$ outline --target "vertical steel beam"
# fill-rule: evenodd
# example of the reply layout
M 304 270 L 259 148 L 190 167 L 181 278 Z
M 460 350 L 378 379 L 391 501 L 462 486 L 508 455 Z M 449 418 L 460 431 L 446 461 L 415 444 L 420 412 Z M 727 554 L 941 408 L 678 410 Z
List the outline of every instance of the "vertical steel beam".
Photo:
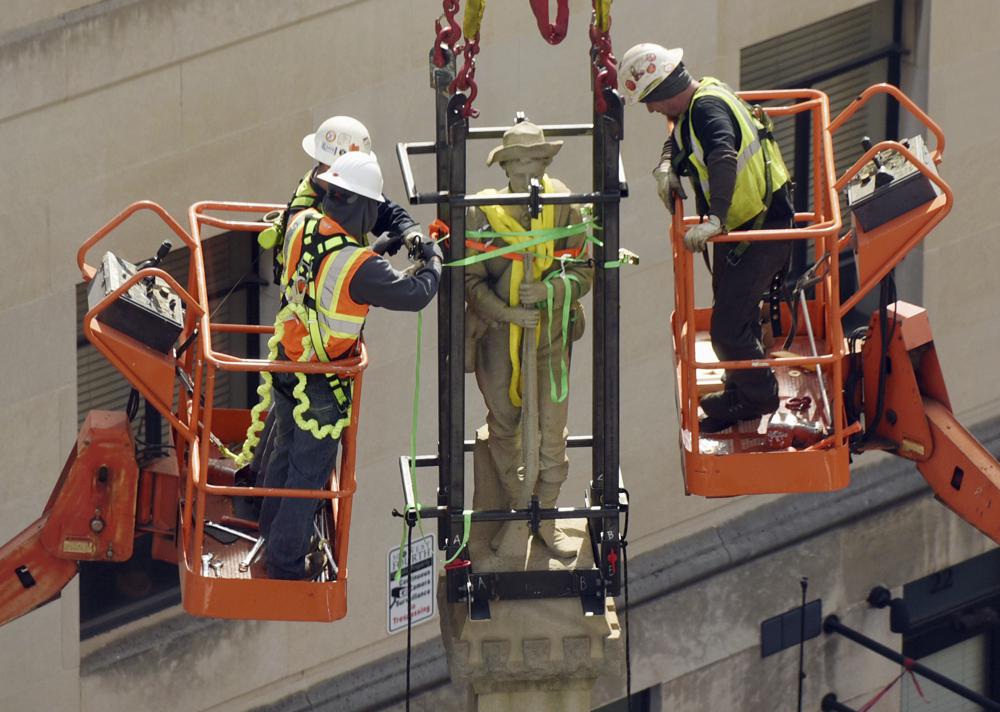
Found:
M 620 586 L 620 548 L 618 502 L 620 449 L 619 442 L 619 270 L 605 268 L 605 263 L 618 260 L 620 200 L 610 200 L 595 204 L 595 216 L 602 229 L 600 236 L 604 246 L 595 246 L 595 257 L 593 353 L 594 366 L 593 385 L 593 478 L 591 484 L 591 501 L 615 510 L 602 519 L 598 540 L 600 559 L 597 563 L 607 583 L 606 595 L 617 596 Z M 619 164 L 620 142 L 623 136 L 623 104 L 617 92 L 605 90 L 608 109 L 605 114 L 594 113 L 593 150 L 593 192 L 605 195 L 619 192 Z
M 439 454 L 441 482 L 447 487 L 446 498 L 449 511 L 449 521 L 446 551 L 449 558 L 460 547 L 463 529 L 463 511 L 465 507 L 464 466 L 465 395 L 464 390 L 464 266 L 444 269 L 439 298 L 439 318 L 438 329 L 441 348 L 439 352 L 439 381 L 440 397 L 445 406 L 441 411 Z M 450 166 L 448 188 L 451 238 L 448 242 L 446 261 L 453 262 L 465 257 L 465 214 L 463 206 L 454 204 L 464 197 L 466 190 L 466 140 L 468 132 L 468 119 L 461 114 L 466 100 L 465 94 L 456 94 L 449 101 L 447 109 L 447 135 Z
M 453 157 L 449 131 L 449 106 L 451 98 L 449 87 L 455 76 L 455 56 L 445 49 L 446 63 L 441 69 L 430 63 L 432 87 L 435 91 L 436 186 L 439 192 L 451 193 Z M 438 386 L 441 404 L 454 404 L 455 400 L 451 391 L 450 357 L 454 336 L 448 326 L 451 322 L 454 273 L 452 269 L 444 269 L 442 275 L 437 304 L 438 328 Z M 452 407 L 440 407 L 438 420 L 439 466 L 438 505 L 451 507 L 455 474 L 453 411 Z M 438 522 L 438 540 L 440 545 L 450 545 L 452 538 L 452 521 L 450 517 L 439 517 Z M 453 209 L 449 202 L 439 202 L 436 216 L 451 227 L 453 221 Z M 460 502 L 463 498 L 462 483 L 462 460 L 459 456 L 457 474 L 459 485 L 457 494 Z M 451 259 L 451 250 L 445 247 L 446 261 Z M 459 446 L 462 437 L 459 430 Z

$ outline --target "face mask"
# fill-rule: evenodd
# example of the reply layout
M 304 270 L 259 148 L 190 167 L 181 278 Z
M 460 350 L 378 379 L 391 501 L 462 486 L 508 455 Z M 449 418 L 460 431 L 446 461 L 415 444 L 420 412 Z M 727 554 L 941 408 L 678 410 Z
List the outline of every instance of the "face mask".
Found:
M 361 198 L 365 205 L 364 215 L 362 219 L 362 223 L 363 233 L 366 235 L 371 232 L 374 227 L 378 217 L 378 202 L 369 199 Z

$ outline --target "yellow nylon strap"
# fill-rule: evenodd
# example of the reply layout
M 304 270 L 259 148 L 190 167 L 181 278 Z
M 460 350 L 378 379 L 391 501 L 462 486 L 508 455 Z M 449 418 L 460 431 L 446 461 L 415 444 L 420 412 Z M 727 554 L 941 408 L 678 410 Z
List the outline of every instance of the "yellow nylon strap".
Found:
M 523 232 L 521 224 L 507 212 L 503 205 L 481 206 L 494 232 L 521 232 L 518 236 L 502 237 L 509 245 L 528 241 L 534 236 L 532 232 Z M 509 392 L 511 403 L 517 407 L 521 406 L 521 386 L 520 349 L 522 338 L 522 327 L 512 322 L 509 326 L 509 346 L 512 371 Z M 540 281 L 543 273 L 553 264 L 555 247 L 551 240 L 527 248 L 533 255 L 532 265 L 534 281 Z M 523 261 L 513 259 L 511 266 L 509 305 L 513 307 L 519 306 L 519 288 L 524 276 Z M 531 231 L 550 229 L 555 226 L 555 205 L 543 205 L 539 217 L 531 219 Z M 541 177 L 542 192 L 551 192 L 551 182 L 546 174 Z M 540 337 L 540 329 L 536 329 L 536 346 Z M 497 191 L 487 190 L 479 194 L 495 194 Z
M 596 16 L 596 22 L 598 30 L 602 32 L 607 32 L 610 27 L 610 15 L 612 0 L 595 0 L 594 5 Z
M 485 10 L 486 0 L 468 0 L 463 20 L 463 33 L 467 39 L 475 39 L 476 35 L 480 32 L 481 25 Z

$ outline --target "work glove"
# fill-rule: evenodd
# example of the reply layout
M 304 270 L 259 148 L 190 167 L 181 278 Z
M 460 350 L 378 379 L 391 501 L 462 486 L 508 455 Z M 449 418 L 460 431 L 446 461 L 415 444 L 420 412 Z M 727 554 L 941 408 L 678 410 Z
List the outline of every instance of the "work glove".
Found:
M 679 177 L 673 169 L 669 161 L 663 161 L 653 170 L 652 174 L 656 182 L 658 195 L 672 216 L 675 209 L 675 197 L 678 196 L 682 199 L 686 199 L 687 197 Z
M 540 312 L 535 309 L 528 309 L 516 307 L 510 307 L 504 313 L 504 317 L 506 321 L 520 326 L 526 328 L 532 328 L 538 325 L 540 321 Z
M 547 300 L 547 288 L 544 282 L 536 281 L 531 282 L 521 282 L 519 286 L 519 300 L 522 305 L 533 305 Z
M 726 232 L 719 217 L 715 215 L 709 215 L 707 220 L 691 227 L 685 234 L 683 239 L 685 248 L 692 252 L 701 252 L 705 250 L 706 244 L 709 239 Z
M 436 258 L 443 262 L 443 254 L 441 249 L 435 241 L 428 239 L 423 239 L 419 244 L 419 258 L 425 263 L 430 263 L 432 259 Z
M 404 243 L 404 237 L 400 235 L 391 235 L 387 233 L 380 236 L 371 244 L 371 248 L 374 253 L 381 256 L 387 254 L 391 256 L 396 254 Z

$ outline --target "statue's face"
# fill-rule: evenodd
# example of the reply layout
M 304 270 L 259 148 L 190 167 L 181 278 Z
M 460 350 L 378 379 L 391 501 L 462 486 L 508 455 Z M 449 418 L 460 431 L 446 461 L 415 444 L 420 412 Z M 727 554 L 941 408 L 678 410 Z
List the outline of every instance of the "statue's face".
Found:
M 530 192 L 530 179 L 535 178 L 540 179 L 549 163 L 549 159 L 526 157 L 520 157 L 503 162 L 502 166 L 507 175 L 511 192 L 519 193 Z

